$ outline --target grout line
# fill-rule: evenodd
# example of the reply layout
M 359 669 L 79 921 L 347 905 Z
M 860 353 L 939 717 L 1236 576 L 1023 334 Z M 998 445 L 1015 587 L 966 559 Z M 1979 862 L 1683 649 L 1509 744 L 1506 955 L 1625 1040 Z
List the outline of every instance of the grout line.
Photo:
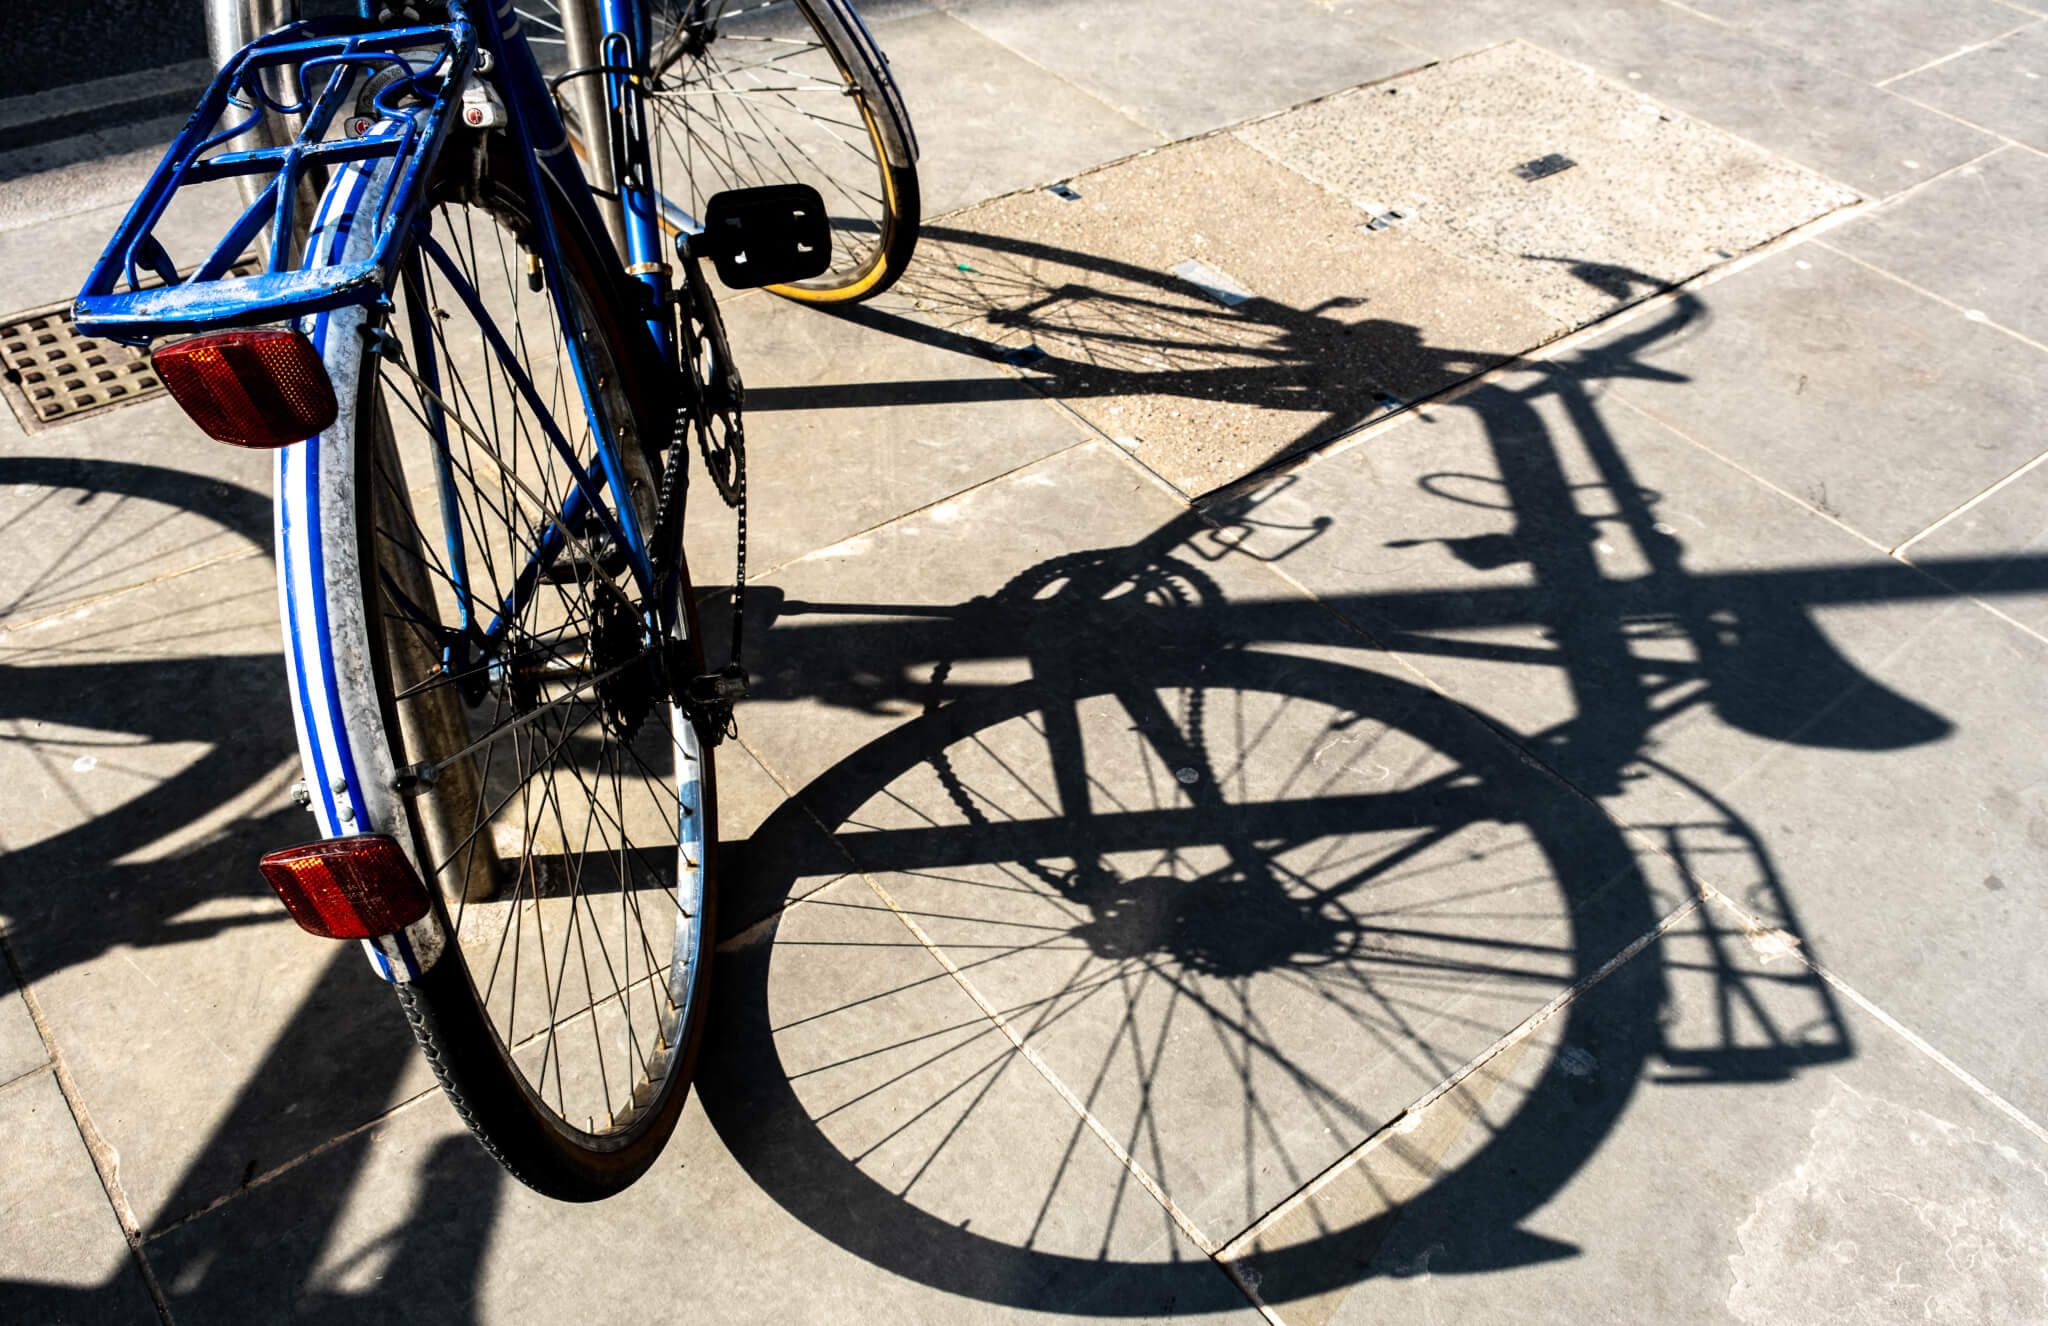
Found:
M 2048 452 L 2043 452 L 1936 520 L 1889 551 L 1891 557 L 1903 561 L 1908 560 L 1904 555 L 1906 550 L 1955 519 L 1973 509 L 1992 496 L 2048 461 Z
M 1579 997 L 1589 991 L 1701 907 L 1701 899 L 1696 896 L 1684 902 L 1594 971 L 1556 996 L 1461 1067 L 1305 1185 L 1230 1240 L 1216 1255 L 1226 1263 L 1241 1255 L 1247 1245 L 1395 1137 L 1406 1133 L 1418 1122 L 1420 1113 L 1454 1090 L 1494 1058 L 1521 1042 Z
M 139 1224 L 118 1177 L 119 1153 L 94 1126 L 77 1083 L 57 1046 L 52 1029 L 4 930 L 0 928 L 0 958 L 8 968 L 44 1046 L 52 1072 L 108 1200 L 143 1283 L 161 1321 L 168 1326 L 174 1321 L 166 1296 L 144 1252 Z
M 22 1072 L 16 1076 L 0 1083 L 0 1096 L 4 1096 L 23 1084 L 33 1081 L 49 1072 L 54 1072 L 54 1063 L 46 1059 L 45 1063 Z
M 99 606 L 133 593 L 148 589 L 185 575 L 205 570 L 221 564 L 259 555 L 269 555 L 268 547 L 249 546 L 228 551 L 175 570 L 165 572 L 102 594 L 48 609 L 40 616 L 23 621 L 0 620 L 0 639 L 13 633 L 27 631 Z
M 1173 140 L 1168 133 L 1141 119 L 1129 109 L 1118 106 L 1104 97 L 981 28 L 951 8 L 936 7 L 924 12 L 944 14 L 947 19 L 1015 58 L 1046 74 L 1159 140 L 1160 147 Z
M 1146 1191 L 1157 1201 L 1183 1233 L 1213 1259 L 1219 1253 L 1218 1245 L 1185 1213 L 1067 1085 L 998 1008 L 974 985 L 965 973 L 871 873 L 860 871 L 863 880 L 943 967 L 990 1020 L 994 1022 L 1016 1049 L 1045 1079 Z
M 1968 320 L 1989 327 L 2044 353 L 2048 353 L 2048 345 L 2012 328 L 1991 319 L 1980 310 L 1971 309 L 1935 292 L 1927 289 L 1896 273 L 1831 244 L 1822 243 L 1822 247 L 1921 295 L 1956 311 Z
M 1789 949 L 1795 958 L 1832 988 L 1898 1035 L 2043 1144 L 2048 1144 L 2048 1130 L 1981 1080 L 1934 1047 L 1931 1043 L 1888 1013 L 1826 966 L 1811 958 L 1803 946 L 1794 945 Z M 1727 895 L 1701 881 L 1700 885 L 1710 900 L 1718 902 L 1758 933 L 1769 934 L 1770 928 Z
M 2038 26 L 2042 20 L 2037 16 L 2032 16 L 2026 21 L 1989 39 L 1961 47 L 1949 53 L 1898 74 L 1877 81 L 1871 85 L 1889 91 L 1891 84 L 2006 40 L 2031 27 Z
M 153 1242 L 176 1230 L 201 1218 L 358 1136 L 389 1121 L 401 1113 L 442 1093 L 437 1083 L 373 1117 L 256 1176 L 233 1190 L 216 1197 L 204 1205 L 172 1220 L 139 1239 L 139 1243 Z
M 1617 392 L 1601 397 L 1631 411 L 1718 461 L 1750 481 L 1796 505 L 1803 511 L 1835 527 L 1876 552 L 1889 556 L 1889 552 L 1882 543 L 1807 499 L 1803 498 L 1719 451 L 1676 423 Z

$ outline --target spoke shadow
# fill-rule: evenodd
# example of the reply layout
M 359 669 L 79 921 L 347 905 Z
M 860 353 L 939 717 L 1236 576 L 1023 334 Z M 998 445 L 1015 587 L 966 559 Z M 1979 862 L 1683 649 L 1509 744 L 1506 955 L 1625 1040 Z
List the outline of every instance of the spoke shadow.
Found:
M 1811 952 L 1762 834 L 1707 789 L 1644 759 L 1649 729 L 1691 704 L 1768 740 L 1877 751 L 1940 740 L 1950 721 L 1859 673 L 1811 621 L 1815 606 L 1951 595 L 1956 585 L 2048 586 L 2048 559 L 1994 559 L 1921 571 L 1894 564 L 1692 576 L 1582 383 L 1659 372 L 1636 356 L 1698 326 L 1704 307 L 1686 300 L 1639 331 L 1528 385 L 1486 385 L 1456 402 L 1483 420 L 1498 474 L 1430 476 L 1449 506 L 1482 493 L 1514 515 L 1511 532 L 1446 538 L 1466 567 L 1529 566 L 1521 589 L 1434 588 L 1313 600 L 1276 592 L 1252 563 L 1293 559 L 1340 517 L 1278 518 L 1265 492 L 1177 519 L 1139 541 L 997 570 L 989 595 L 943 608 L 789 598 L 772 584 L 749 589 L 761 703 L 814 703 L 901 721 L 812 780 L 726 855 L 725 938 L 697 1097 L 724 1147 L 775 1204 L 836 1246 L 914 1284 L 998 1305 L 1110 1316 L 1243 1307 L 1244 1298 L 1133 1183 L 1101 1202 L 1074 1178 L 1110 1141 L 1223 1240 L 1448 1082 L 1450 1103 L 1479 1089 L 1463 1067 L 1567 991 L 1575 991 L 1415 1185 L 1348 1223 L 1234 1258 L 1282 1303 L 1412 1271 L 1483 1273 L 1577 1254 L 1523 1226 L 1602 1146 L 1643 1081 L 1771 1082 L 1857 1052 L 1831 991 L 1804 971 L 1759 979 L 1739 937 L 1690 907 L 1686 867 Z M 171 1305 L 243 1303 L 252 1315 L 457 1320 L 478 1316 L 486 1254 L 516 1192 L 467 1138 L 434 1141 L 396 1193 L 363 1125 L 407 1092 L 416 1060 L 389 995 L 342 949 L 324 967 L 143 1232 Z M 123 949 L 209 940 L 250 921 L 186 916 L 204 902 L 262 897 L 250 858 L 306 831 L 298 810 L 253 813 L 166 863 L 128 858 L 266 776 L 289 745 L 278 658 L 4 665 L 0 717 L 208 744 L 207 754 L 134 800 L 10 855 L 0 888 L 23 978 L 40 984 Z M 888 1032 L 910 1058 L 871 1094 L 897 1130 L 926 1117 L 952 1120 L 907 1180 L 832 1089 L 851 1052 L 786 1062 L 779 998 L 834 941 L 790 938 L 796 881 L 846 874 L 867 872 L 988 998 L 1035 1057 L 1081 1095 L 1103 1132 L 1077 1123 L 1046 1165 L 991 1150 L 977 1186 L 938 1200 L 916 1185 L 994 1087 L 962 1088 L 958 1054 L 991 1055 L 1044 1100 L 1039 1072 L 987 1026 L 961 1048 L 898 1007 L 905 990 L 831 999 L 810 1021 L 853 1044 Z M 1121 364 L 1146 344 L 1128 336 L 1060 379 L 1101 393 L 1288 400 L 1317 415 L 1302 440 L 1354 425 L 1385 409 L 1376 380 L 1335 410 L 1309 385 L 1264 383 L 1287 359 L 1153 370 Z M 1513 731 L 1374 661 L 1367 646 L 1563 669 L 1580 700 L 1576 717 L 1541 732 Z M 1588 452 L 1651 571 L 1630 581 L 1602 575 L 1556 451 L 1566 440 Z M 1685 809 L 1626 838 L 1593 802 L 1647 766 Z M 93 1290 L 0 1284 L 6 1300 L 55 1318 L 108 1316 L 129 1294 L 126 1269 Z M 1438 379 L 1478 371 L 1485 357 L 1428 348 L 1418 328 L 1371 329 Z M 1680 1037 L 1667 1023 L 1678 981 L 1711 990 L 1720 1013 L 1703 1034 Z M 957 349 L 1005 352 L 1005 344 L 869 311 L 851 316 Z M 220 518 L 258 544 L 267 540 L 268 503 L 239 492 Z M 1472 628 L 1537 623 L 1553 632 L 1543 648 L 1475 642 Z M 918 399 L 922 384 L 877 384 L 829 396 L 831 405 Z M 219 496 L 110 469 L 196 511 Z M 1552 393 L 1566 405 L 1573 436 L 1555 438 L 1534 403 Z M 1200 351 L 1199 325 L 1176 326 L 1162 352 Z M 1690 648 L 1639 655 L 1647 632 Z M 666 1238 L 636 1207 L 634 1237 Z

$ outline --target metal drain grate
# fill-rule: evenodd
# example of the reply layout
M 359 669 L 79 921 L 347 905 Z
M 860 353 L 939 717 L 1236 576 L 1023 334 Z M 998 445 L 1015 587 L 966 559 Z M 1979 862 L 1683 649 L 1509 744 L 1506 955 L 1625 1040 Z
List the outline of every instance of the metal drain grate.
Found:
M 22 427 L 31 434 L 163 392 L 145 352 L 119 343 L 82 336 L 73 324 L 69 302 L 16 314 L 0 324 L 0 365 L 5 365 L 0 385 Z
M 73 323 L 70 303 L 66 302 L 11 315 L 0 321 L 0 388 L 25 432 L 32 434 L 164 393 L 145 350 L 81 334 Z M 229 277 L 252 275 L 256 267 L 246 260 L 230 269 Z

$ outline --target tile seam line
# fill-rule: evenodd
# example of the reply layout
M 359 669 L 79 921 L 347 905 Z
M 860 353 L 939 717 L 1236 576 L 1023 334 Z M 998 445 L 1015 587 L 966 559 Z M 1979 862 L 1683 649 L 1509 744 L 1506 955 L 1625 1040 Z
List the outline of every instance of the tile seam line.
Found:
M 1043 191 L 1055 184 L 1072 182 L 1161 152 L 1236 133 L 1242 129 L 1355 92 L 1409 76 L 1427 68 L 1476 55 L 1506 43 L 1505 39 L 1465 53 L 1441 57 L 1407 43 L 1399 43 L 1424 58 L 1417 64 L 1291 104 L 1177 138 L 1161 137 L 1162 141 L 1107 160 L 1082 167 L 1068 174 L 980 198 L 924 219 L 925 226 L 953 220 L 987 205 Z
M 54 1063 L 46 1059 L 44 1063 L 24 1071 L 0 1084 L 0 1098 L 48 1073 L 54 1073 Z
M 1858 990 L 1828 966 L 1808 956 L 1802 945 L 1791 950 L 1798 961 L 1839 993 L 1870 1015 L 2044 1145 L 2048 1145 L 2048 1129 L 1967 1070 Z M 1699 885 L 1709 900 L 1717 902 L 1763 934 L 1770 929 L 1726 894 L 1701 881 Z
M 2040 17 L 2034 16 L 2006 31 L 1986 40 L 1970 44 L 1918 66 L 1873 82 L 1872 86 L 1888 91 L 1891 84 L 1945 64 L 1967 54 L 1971 54 L 2008 39 L 2032 27 L 2039 26 L 2043 21 Z M 2026 13 L 2017 9 L 2016 13 Z
M 883 532 L 900 523 L 976 494 L 995 485 L 1011 480 L 1038 466 L 1065 457 L 1081 448 L 1097 445 L 1106 440 L 1097 435 L 1085 435 L 1044 455 L 1032 458 L 998 474 L 977 480 L 958 490 L 880 520 L 876 523 L 790 558 L 749 576 L 746 583 L 751 586 L 799 564 L 822 556 L 847 543 Z M 706 601 L 730 594 L 730 586 L 712 589 Z M 1036 399 L 1041 403 L 1057 405 L 1057 401 L 1039 394 Z M 1099 432 L 1088 426 L 1088 434 Z
M 1297 1191 L 1230 1239 L 1215 1255 L 1226 1264 L 1238 1258 L 1250 1243 L 1317 1195 L 1395 1137 L 1404 1135 L 1419 1121 L 1421 1113 L 1464 1083 L 1491 1061 L 1524 1040 L 1700 908 L 1703 899 L 1695 893 L 1585 977 L 1551 999 L 1325 1169 Z
M 1663 5 L 1711 23 L 1740 38 L 1792 56 L 1807 65 L 1842 77 L 1852 82 L 1981 132 L 2004 139 L 2004 135 L 1947 111 L 1894 91 L 1885 84 L 1920 71 L 1915 69 L 1902 74 L 1890 76 L 1883 82 L 1875 82 L 1855 76 L 1840 67 L 1810 58 L 1797 48 L 1783 45 L 1754 34 L 1732 22 L 1690 7 L 1677 0 L 1659 0 Z M 2002 40 L 2034 24 L 2023 24 L 1993 40 Z M 2019 8 L 2020 13 L 2030 12 Z
M 1885 95 L 1895 98 L 1901 102 L 1998 140 L 2002 145 L 2027 146 L 2019 140 L 1989 126 L 1915 97 L 1888 87 L 1882 88 L 1866 85 Z
M 97 1129 L 84 1103 L 82 1093 L 55 1040 L 54 1032 L 14 951 L 7 929 L 0 927 L 0 960 L 9 970 L 49 1058 L 46 1066 L 54 1077 L 113 1214 L 122 1233 L 124 1243 L 159 1319 L 168 1326 L 174 1321 L 166 1295 L 146 1255 L 139 1224 L 118 1177 L 118 1153 Z
M 2048 450 L 2022 464 L 2010 473 L 1940 517 L 1890 550 L 1888 555 L 1903 562 L 1909 560 L 1905 555 L 1912 546 L 1937 531 L 1950 522 L 1973 509 L 1997 493 L 2048 461 Z
M 1973 310 L 1933 291 L 1925 288 L 1890 270 L 1833 244 L 1821 242 L 1820 246 L 1929 299 L 1966 316 L 1973 311 L 1981 315 L 1980 319 L 1967 319 L 1998 331 L 2034 349 L 2048 354 L 2048 344 L 1994 320 L 1980 310 Z
M 939 946 L 872 873 L 862 869 L 860 877 L 981 1010 L 985 1017 L 997 1026 L 1019 1054 L 1043 1077 L 1096 1137 L 1169 1216 L 1176 1226 L 1211 1259 L 1218 1258 L 1220 1245 L 1205 1233 L 1108 1129 L 1014 1026 L 1010 1018 L 989 1000 L 943 948 Z
M 1161 147 L 1173 140 L 1169 134 L 1132 114 L 1130 110 L 1116 105 L 1109 100 L 976 25 L 951 7 L 941 7 L 927 12 L 942 14 L 951 22 L 1070 88 L 1138 128 L 1159 138 Z
M 42 615 L 19 622 L 0 618 L 0 639 L 12 633 L 32 630 L 84 610 L 93 609 L 118 599 L 218 565 L 259 555 L 269 555 L 267 547 L 252 547 L 234 550 L 91 597 L 66 603 L 44 611 Z
M 145 1246 L 205 1217 L 364 1133 L 384 1124 L 439 1094 L 441 1089 L 437 1083 L 397 1103 L 371 1118 L 304 1151 L 253 1177 L 246 1183 L 213 1198 L 203 1205 L 178 1216 L 146 1234 L 139 1235 L 139 1246 Z
M 1830 230 L 1868 214 L 1878 204 L 1866 199 L 1831 211 L 1791 229 L 1730 260 L 1715 265 L 1667 289 L 1617 309 L 1591 323 L 1510 356 L 1484 371 L 1459 380 L 1431 395 L 1417 399 L 1399 411 L 1337 435 L 1194 498 L 1198 510 L 1206 510 L 1343 455 L 1384 433 L 1407 424 L 1427 409 L 1452 405 L 1466 396 L 1516 374 L 1554 363 L 1559 357 L 1666 308 L 1679 299 L 1793 249 Z

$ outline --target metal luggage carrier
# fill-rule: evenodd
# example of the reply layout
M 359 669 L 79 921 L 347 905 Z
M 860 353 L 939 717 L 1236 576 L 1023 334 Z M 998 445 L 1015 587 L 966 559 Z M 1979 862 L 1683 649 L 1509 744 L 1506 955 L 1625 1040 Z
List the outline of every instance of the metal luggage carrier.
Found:
M 252 42 L 223 67 L 98 260 L 74 306 L 75 323 L 85 333 L 136 345 L 170 334 L 280 321 L 346 306 L 376 302 L 389 289 L 407 232 L 421 211 L 428 180 L 477 53 L 476 31 L 454 4 L 447 24 L 366 30 L 360 20 L 318 19 L 291 24 Z M 297 270 L 290 267 L 294 200 L 309 169 L 394 158 L 391 180 L 376 208 L 359 213 L 353 223 L 377 228 L 370 256 L 351 262 L 326 261 L 316 252 Z M 263 172 L 273 177 L 205 259 L 184 276 L 153 232 L 179 188 Z M 394 68 L 404 71 L 374 94 L 375 117 L 363 115 L 358 136 L 328 138 L 338 114 L 357 114 L 348 97 L 360 80 Z M 261 124 L 266 114 L 305 118 L 293 142 L 254 150 L 217 150 Z M 267 223 L 271 227 L 267 258 L 256 275 L 236 278 L 229 273 Z M 297 77 L 299 101 L 281 102 L 263 84 L 274 71 Z M 147 272 L 163 280 L 161 287 L 141 288 Z

